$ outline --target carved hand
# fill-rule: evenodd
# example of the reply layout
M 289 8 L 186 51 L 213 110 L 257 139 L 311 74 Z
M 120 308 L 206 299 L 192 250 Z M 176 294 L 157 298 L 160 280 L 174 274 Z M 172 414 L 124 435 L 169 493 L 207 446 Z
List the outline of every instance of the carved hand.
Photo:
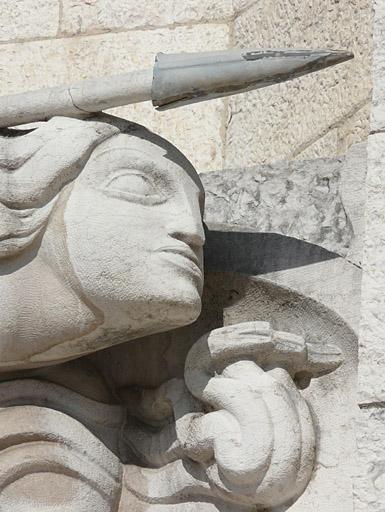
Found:
M 330 372 L 342 363 L 340 349 L 328 345 L 307 343 L 302 337 L 272 330 L 269 324 L 264 322 L 248 322 L 214 330 L 199 339 L 189 352 L 185 368 L 185 382 L 190 392 L 213 411 L 194 419 L 190 424 L 188 437 L 184 444 L 188 456 L 205 467 L 210 484 L 222 498 L 239 503 L 277 506 L 301 494 L 310 480 L 314 462 L 315 441 L 314 426 L 308 406 L 297 389 L 293 379 L 296 375 L 314 377 Z

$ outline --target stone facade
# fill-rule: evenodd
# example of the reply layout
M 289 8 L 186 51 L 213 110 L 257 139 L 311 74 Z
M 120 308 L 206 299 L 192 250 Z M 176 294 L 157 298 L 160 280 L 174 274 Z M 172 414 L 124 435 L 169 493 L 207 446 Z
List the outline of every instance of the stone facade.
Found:
M 115 109 L 112 113 L 145 125 L 162 135 L 171 138 L 201 171 L 217 170 L 223 167 L 246 166 L 286 159 L 333 156 L 343 153 L 351 145 L 366 139 L 369 124 L 371 40 L 371 0 L 322 1 L 311 4 L 297 0 L 286 1 L 219 0 L 157 1 L 146 2 L 146 7 L 133 0 L 45 0 L 37 3 L 30 0 L 11 0 L 0 4 L 0 17 L 2 21 L 0 63 L 2 74 L 0 94 L 19 92 L 45 86 L 71 82 L 80 79 L 124 72 L 149 66 L 158 51 L 201 51 L 207 49 L 224 49 L 235 46 L 248 47 L 274 47 L 337 48 L 353 50 L 357 58 L 348 65 L 291 83 L 225 100 L 219 100 L 159 114 L 146 104 Z

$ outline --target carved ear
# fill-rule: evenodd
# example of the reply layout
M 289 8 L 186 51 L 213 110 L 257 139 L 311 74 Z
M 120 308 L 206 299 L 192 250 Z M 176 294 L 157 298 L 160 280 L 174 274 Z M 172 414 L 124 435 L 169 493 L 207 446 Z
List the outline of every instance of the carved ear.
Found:
M 120 462 L 102 443 L 77 421 L 66 415 L 51 409 L 32 406 L 18 406 L 0 410 L 0 511 L 5 512 L 30 512 L 51 505 L 51 510 L 86 512 L 97 510 L 101 512 L 114 512 L 118 510 L 121 489 L 122 471 Z

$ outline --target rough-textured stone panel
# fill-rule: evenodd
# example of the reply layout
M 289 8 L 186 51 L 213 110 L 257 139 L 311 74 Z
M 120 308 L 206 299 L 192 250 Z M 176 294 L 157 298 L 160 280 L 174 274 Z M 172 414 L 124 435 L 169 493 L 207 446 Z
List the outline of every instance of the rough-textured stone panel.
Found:
M 362 218 L 364 211 L 364 196 L 363 185 L 366 169 L 366 146 L 360 145 L 345 158 L 323 159 L 307 161 L 278 162 L 273 164 L 246 169 L 239 169 L 201 175 L 206 192 L 206 204 L 205 219 L 210 228 L 234 232 L 276 233 L 306 241 L 346 257 L 355 236 L 362 239 Z
M 355 512 L 383 512 L 385 508 L 385 446 L 384 442 L 385 436 L 385 409 L 381 407 L 371 407 L 366 409 L 362 409 L 358 414 L 356 430 L 359 460 L 358 471 L 358 475 L 355 481 Z
M 374 54 L 373 77 L 374 83 L 371 128 L 374 131 L 385 130 L 385 83 L 384 79 L 385 73 L 385 0 L 375 0 L 374 3 L 375 14 L 374 25 Z
M 4 45 L 0 54 L 0 67 L 2 79 L 0 86 L 0 94 L 7 94 L 41 87 L 57 85 L 87 78 L 117 74 L 152 67 L 156 52 L 189 51 L 202 51 L 208 48 L 219 49 L 228 46 L 228 27 L 224 25 L 213 25 L 209 27 L 203 24 L 192 28 L 188 27 L 147 31 L 135 31 L 118 34 L 106 34 L 88 37 L 72 38 L 17 44 Z M 161 135 L 168 138 L 188 156 L 199 169 L 210 170 L 221 168 L 223 143 L 222 136 L 225 101 L 220 100 L 182 108 L 163 113 L 156 112 L 150 103 L 141 104 L 115 109 L 111 112 L 147 126 Z
M 367 200 L 366 205 L 366 226 L 363 262 L 362 304 L 361 309 L 360 348 L 360 365 L 359 378 L 360 398 L 362 402 L 385 401 L 385 333 L 384 324 L 385 302 L 385 231 L 384 227 L 385 211 L 384 193 L 385 173 L 385 134 L 379 133 L 369 137 L 368 152 L 368 171 L 366 183 Z
M 59 26 L 59 0 L 39 0 L 37 3 L 36 0 L 20 0 L 16 1 L 4 0 L 0 3 L 0 42 L 10 41 L 15 40 L 48 37 L 54 37 L 57 33 Z
M 91 0 L 86 2 L 82 0 L 64 0 L 61 30 L 66 34 L 72 34 L 96 32 L 112 30 L 123 30 L 143 28 L 150 28 L 182 24 L 223 21 L 229 19 L 233 13 L 232 0 L 187 0 L 183 2 L 176 0 L 153 0 L 150 5 L 146 6 L 142 3 L 134 0 Z
M 372 2 L 368 0 L 311 2 L 304 2 L 300 0 L 263 0 L 256 3 L 237 17 L 234 25 L 233 40 L 235 46 L 252 47 L 333 48 L 348 49 L 355 53 L 354 60 L 294 81 L 230 98 L 225 167 L 244 166 L 292 158 L 311 142 L 322 136 L 332 127 L 340 125 L 368 100 L 371 90 L 371 18 Z M 333 146 L 329 156 L 335 155 Z

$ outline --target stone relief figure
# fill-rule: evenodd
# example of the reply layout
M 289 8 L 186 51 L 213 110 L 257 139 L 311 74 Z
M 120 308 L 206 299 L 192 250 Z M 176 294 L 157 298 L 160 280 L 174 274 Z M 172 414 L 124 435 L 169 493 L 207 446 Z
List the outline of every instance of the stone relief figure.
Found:
M 152 342 L 159 342 L 162 336 L 175 336 L 183 344 L 184 326 L 195 324 L 202 317 L 204 224 L 204 189 L 195 168 L 172 144 L 139 125 L 100 113 L 107 108 L 151 99 L 160 110 L 263 87 L 309 73 L 352 58 L 349 52 L 290 50 L 233 50 L 200 54 L 157 55 L 155 69 L 0 99 L 0 347 L 0 512 L 66 511 L 70 512 L 181 511 L 219 511 L 285 510 L 301 496 L 312 478 L 317 444 L 317 418 L 301 391 L 313 379 L 333 372 L 343 361 L 342 353 L 324 328 L 319 328 L 320 336 L 303 336 L 275 328 L 261 317 L 220 324 L 197 333 L 192 326 L 181 372 L 171 372 L 150 387 L 145 377 L 145 357 L 152 372 L 158 372 L 156 364 L 171 355 L 154 350 L 143 340 L 154 335 Z M 135 369 L 136 385 L 118 388 L 103 373 L 113 350 L 123 343 L 126 358 L 135 360 L 135 347 L 144 347 L 140 367 Z M 8 127 L 35 121 L 42 123 L 16 130 Z M 332 330 L 342 333 L 340 320 L 333 319 Z M 120 371 L 128 371 L 122 358 Z M 99 366 L 91 359 L 99 354 Z M 310 319 L 310 308 L 302 313 Z
M 29 130 L 6 130 L 0 138 L 0 270 L 0 367 L 6 376 L 0 387 L 0 511 L 58 510 L 112 512 L 130 510 L 203 510 L 193 503 L 204 501 L 207 510 L 255 510 L 292 503 L 305 489 L 312 475 L 316 442 L 312 413 L 297 386 L 298 375 L 309 379 L 332 372 L 343 361 L 338 348 L 324 343 L 314 344 L 297 335 L 273 330 L 268 322 L 249 322 L 218 328 L 197 339 L 186 358 L 184 379 L 170 379 L 157 388 L 128 389 L 123 402 L 99 400 L 46 378 L 36 378 L 40 367 L 62 363 L 119 343 L 190 324 L 200 315 L 203 282 L 204 210 L 204 191 L 194 167 L 173 145 L 143 127 L 111 116 L 102 115 L 86 120 L 56 117 Z
M 1 321 L 1 368 L 23 368 L 61 362 L 119 342 L 168 329 L 194 321 L 199 314 L 202 278 L 204 233 L 201 220 L 203 205 L 203 190 L 195 170 L 172 145 L 141 128 L 129 124 L 121 130 L 111 122 L 83 121 L 67 118 L 55 118 L 40 128 L 20 137 L 2 139 L 2 232 L 1 249 L 3 265 Z M 29 301 L 20 301 L 21 293 L 30 296 Z

